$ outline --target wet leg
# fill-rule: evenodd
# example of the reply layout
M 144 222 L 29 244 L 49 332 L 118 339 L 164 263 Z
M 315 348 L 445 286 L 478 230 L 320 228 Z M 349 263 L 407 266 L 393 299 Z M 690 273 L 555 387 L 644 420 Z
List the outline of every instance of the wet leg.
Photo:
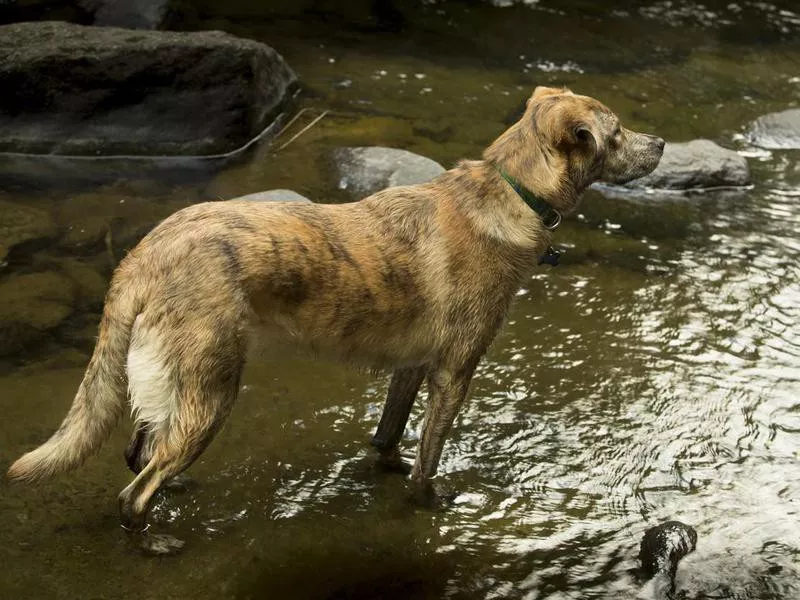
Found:
M 387 395 L 386 403 L 376 432 L 371 442 L 378 450 L 380 455 L 379 463 L 390 470 L 395 470 L 408 474 L 411 468 L 409 464 L 404 461 L 398 447 L 419 389 L 427 371 L 426 366 L 397 369 L 393 374 Z

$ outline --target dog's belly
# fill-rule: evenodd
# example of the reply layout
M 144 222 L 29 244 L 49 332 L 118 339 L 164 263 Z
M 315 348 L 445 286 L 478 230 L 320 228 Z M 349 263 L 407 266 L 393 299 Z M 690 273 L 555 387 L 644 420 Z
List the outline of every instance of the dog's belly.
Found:
M 279 347 L 289 345 L 310 351 L 313 355 L 355 364 L 373 369 L 388 369 L 427 363 L 433 360 L 436 354 L 435 344 L 424 327 L 416 323 L 402 325 L 396 322 L 389 324 L 387 320 L 367 319 L 359 323 L 351 319 L 342 327 L 318 327 L 319 323 L 311 323 L 285 315 L 274 315 L 269 319 L 261 319 L 254 325 L 253 332 L 259 345 L 264 344 Z

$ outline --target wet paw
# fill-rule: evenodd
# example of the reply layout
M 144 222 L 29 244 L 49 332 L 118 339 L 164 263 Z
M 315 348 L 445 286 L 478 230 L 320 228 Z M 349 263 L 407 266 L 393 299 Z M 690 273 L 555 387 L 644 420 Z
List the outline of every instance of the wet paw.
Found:
M 413 498 L 416 505 L 422 508 L 433 510 L 440 510 L 448 508 L 453 505 L 458 493 L 455 491 L 429 481 L 424 482 L 412 482 Z
M 145 533 L 139 541 L 139 547 L 144 554 L 151 556 L 160 556 L 175 555 L 182 551 L 183 547 L 185 546 L 185 542 L 170 535 L 164 534 L 155 534 Z
M 199 486 L 198 482 L 194 479 L 186 475 L 178 475 L 163 483 L 161 489 L 171 493 L 185 493 Z
M 381 452 L 376 462 L 376 466 L 382 471 L 390 473 L 398 473 L 404 475 L 410 475 L 413 465 L 413 456 L 405 456 L 397 450 L 385 453 Z

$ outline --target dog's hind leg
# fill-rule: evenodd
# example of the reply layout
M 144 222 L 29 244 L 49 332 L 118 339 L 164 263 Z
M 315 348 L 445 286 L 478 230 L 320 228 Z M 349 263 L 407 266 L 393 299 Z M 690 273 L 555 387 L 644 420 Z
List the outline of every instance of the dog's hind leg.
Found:
M 119 495 L 119 507 L 122 526 L 136 538 L 142 549 L 149 553 L 166 554 L 179 550 L 183 543 L 170 536 L 147 533 L 147 517 L 154 495 L 163 484 L 189 467 L 209 444 L 229 413 L 238 393 L 239 381 L 244 362 L 245 344 L 237 323 L 228 328 L 221 327 L 216 335 L 207 335 L 208 331 L 196 325 L 192 331 L 175 331 L 171 333 L 171 340 L 180 340 L 180 345 L 173 342 L 170 347 L 191 348 L 191 351 L 173 352 L 168 362 L 156 338 L 144 331 L 132 343 L 128 358 L 128 375 L 132 403 L 137 419 L 145 429 L 142 442 L 137 432 L 131 445 L 140 459 L 144 453 L 151 454 L 148 462 L 134 480 Z
M 376 447 L 380 454 L 380 464 L 388 469 L 405 473 L 410 472 L 411 466 L 403 460 L 398 447 L 419 389 L 427 371 L 427 366 L 398 369 L 393 374 L 387 395 L 386 403 L 376 432 L 371 441 L 372 445 Z
M 212 440 L 224 421 L 234 402 L 238 385 L 238 375 L 225 391 L 217 391 L 216 394 L 195 390 L 181 398 L 181 405 L 168 430 L 162 430 L 156 434 L 151 459 L 131 484 L 122 491 L 119 498 L 119 506 L 122 525 L 128 532 L 140 535 L 139 544 L 146 552 L 156 554 L 168 554 L 180 549 L 184 543 L 170 536 L 147 533 L 147 517 L 154 495 L 165 482 L 186 470 L 200 455 Z
M 143 423 L 136 423 L 132 436 L 124 453 L 126 463 L 132 472 L 139 474 L 150 459 L 151 452 L 148 452 L 151 440 L 148 439 L 147 428 Z

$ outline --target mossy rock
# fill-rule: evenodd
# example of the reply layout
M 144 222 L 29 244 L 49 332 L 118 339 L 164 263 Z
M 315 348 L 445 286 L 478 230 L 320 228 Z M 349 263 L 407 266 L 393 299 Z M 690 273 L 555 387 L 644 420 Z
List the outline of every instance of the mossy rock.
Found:
M 75 259 L 66 259 L 61 262 L 61 272 L 74 282 L 75 288 L 76 305 L 80 309 L 98 310 L 102 307 L 108 286 L 108 280 L 95 268 L 86 262 Z
M 52 218 L 46 211 L 0 200 L 0 261 L 4 261 L 10 252 L 16 247 L 30 243 L 44 242 L 56 236 L 57 230 Z
M 16 355 L 46 337 L 47 333 L 61 325 L 74 311 L 76 285 L 72 280 L 61 274 L 53 272 L 38 273 L 12 276 L 0 283 L 0 356 Z
M 109 218 L 100 216 L 88 216 L 80 222 L 71 224 L 67 226 L 59 242 L 59 247 L 71 253 L 81 254 L 94 252 L 102 248 L 109 229 Z

